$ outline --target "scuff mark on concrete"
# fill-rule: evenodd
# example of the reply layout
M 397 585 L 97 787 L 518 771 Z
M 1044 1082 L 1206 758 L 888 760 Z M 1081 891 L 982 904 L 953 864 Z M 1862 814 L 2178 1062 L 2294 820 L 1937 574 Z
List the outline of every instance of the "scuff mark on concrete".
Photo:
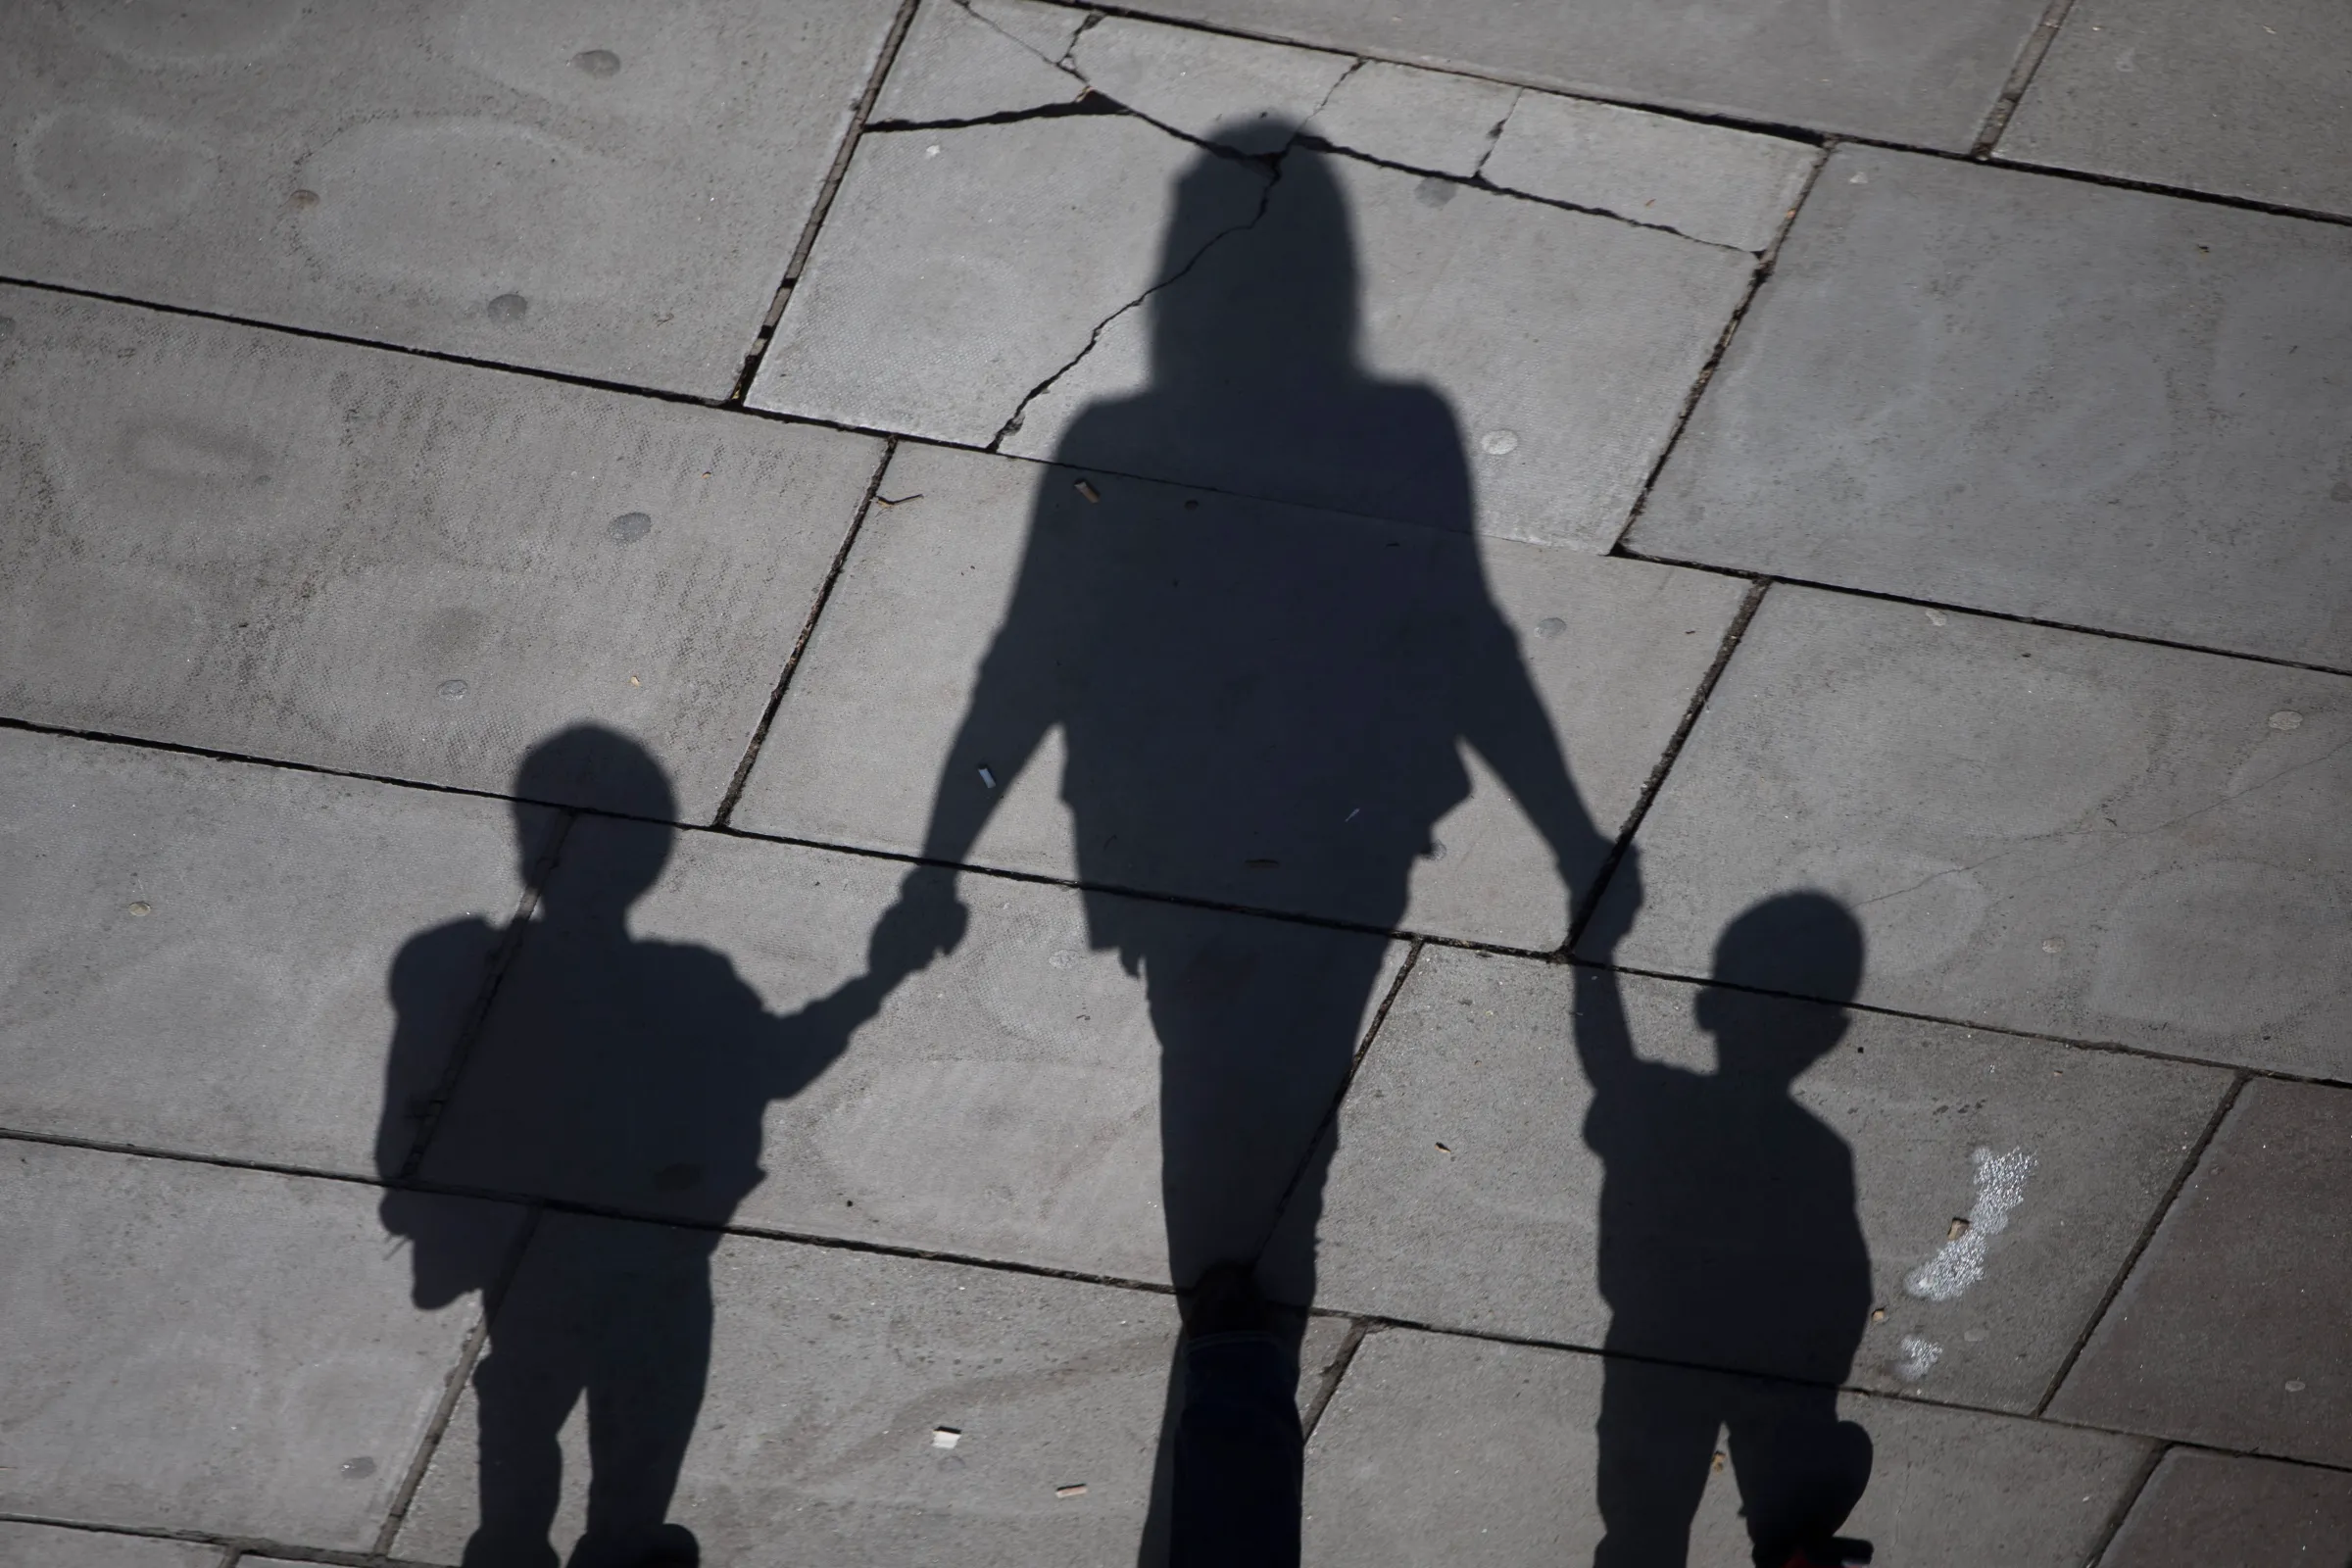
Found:
M 2033 1156 L 2018 1149 L 1997 1156 L 1988 1149 L 1974 1150 L 1977 1196 L 1967 1218 L 1954 1224 L 1953 1232 L 1931 1260 L 1914 1271 L 1905 1282 L 1906 1293 L 1917 1298 L 1941 1302 L 1956 1299 L 1983 1277 L 1990 1238 L 2005 1230 L 2011 1213 L 2022 1201 L 2026 1179 L 2034 1164 Z
M 1904 1336 L 1899 1345 L 1904 1358 L 1895 1364 L 1894 1370 L 1900 1379 L 1907 1383 L 1919 1383 L 1939 1359 L 1942 1353 L 1941 1347 L 1918 1335 Z

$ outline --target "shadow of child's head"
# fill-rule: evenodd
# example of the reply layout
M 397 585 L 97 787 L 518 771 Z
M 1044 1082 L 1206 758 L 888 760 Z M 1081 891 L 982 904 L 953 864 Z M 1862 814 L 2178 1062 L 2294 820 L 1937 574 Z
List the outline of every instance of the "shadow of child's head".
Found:
M 578 724 L 546 737 L 529 751 L 517 770 L 513 792 L 516 799 L 517 844 L 524 880 L 538 886 L 545 869 L 527 803 L 585 804 L 659 826 L 614 835 L 601 857 L 594 884 L 596 902 L 625 907 L 653 885 L 669 858 L 677 809 L 674 792 L 663 767 L 642 744 L 618 732 L 594 724 Z
M 1777 895 L 1746 909 L 1727 926 L 1717 945 L 1712 978 L 1726 985 L 1804 997 L 1841 1005 L 1856 997 L 1864 968 L 1865 939 L 1858 921 L 1840 901 L 1815 890 Z M 1842 1039 L 1848 1022 L 1840 1006 L 1796 1007 L 1711 986 L 1699 994 L 1694 1004 L 1698 1024 L 1716 1037 L 1720 1069 L 1725 1074 L 1791 1081 Z

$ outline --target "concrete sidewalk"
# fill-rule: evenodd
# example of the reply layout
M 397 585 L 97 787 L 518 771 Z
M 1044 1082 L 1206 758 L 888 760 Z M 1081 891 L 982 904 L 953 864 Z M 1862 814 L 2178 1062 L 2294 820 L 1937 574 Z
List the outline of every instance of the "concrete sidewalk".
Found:
M 1234 1256 L 1299 1306 L 1308 1563 L 1573 1564 L 1647 1531 L 1652 1560 L 1740 1564 L 1821 1433 L 1863 1433 L 1848 1536 L 1888 1565 L 2301 1565 L 2352 1558 L 2352 12 L 2327 0 L 1808 0 L 1667 7 L 1635 0 L 1138 0 L 1113 14 L 1016 0 L 186 7 L 60 3 L 0 14 L 0 1568 L 559 1561 L 593 1522 L 614 1561 L 1004 1565 L 1155 1561 L 1163 1549 L 1178 1287 Z M 1811 909 L 1847 935 L 1745 937 Z

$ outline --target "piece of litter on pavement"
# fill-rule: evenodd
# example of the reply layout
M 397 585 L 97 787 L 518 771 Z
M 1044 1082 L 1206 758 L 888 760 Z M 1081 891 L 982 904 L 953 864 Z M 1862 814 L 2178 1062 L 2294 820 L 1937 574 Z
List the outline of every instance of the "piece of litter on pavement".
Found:
M 1087 480 L 1081 479 L 1076 481 L 1074 487 L 1080 495 L 1090 503 L 1100 502 L 1101 497 L 1100 492 Z
M 1450 1154 L 1454 1152 L 1446 1145 L 1442 1142 L 1435 1143 L 1435 1148 L 1440 1152 Z
M 932 1436 L 932 1446 L 941 1449 L 954 1449 L 960 1440 L 961 1434 L 959 1429 L 942 1426 L 934 1429 Z
M 997 781 L 991 769 L 984 764 L 977 769 L 979 777 L 986 788 L 993 790 L 997 787 Z
M 1070 1498 L 1085 1494 L 1088 1489 L 1085 1484 L 1075 1484 L 1056 1487 L 1054 1494 L 1058 1498 Z

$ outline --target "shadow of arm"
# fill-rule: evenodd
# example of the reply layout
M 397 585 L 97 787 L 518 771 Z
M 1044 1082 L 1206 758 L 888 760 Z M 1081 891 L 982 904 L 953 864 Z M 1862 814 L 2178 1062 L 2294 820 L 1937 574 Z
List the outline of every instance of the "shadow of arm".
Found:
M 971 701 L 941 764 L 921 852 L 925 859 L 960 865 L 1010 787 L 1026 767 L 1054 718 L 1061 672 L 1057 666 L 1058 624 L 1081 608 L 1061 601 L 1041 536 L 1050 524 L 1043 515 L 1035 523 L 1027 557 L 1004 619 L 980 665 Z
M 1558 741 L 1510 631 L 1497 617 L 1472 634 L 1459 707 L 1463 739 L 1487 761 L 1550 848 L 1567 896 L 1571 914 L 1594 893 L 1593 880 L 1611 847 L 1594 822 L 1568 771 Z
M 1573 1036 L 1580 1062 L 1596 1094 L 1605 1095 L 1611 1086 L 1630 1074 L 1636 1063 L 1618 977 L 1613 969 L 1579 963 L 1574 967 L 1575 985 Z
M 1004 797 L 1036 753 L 1058 709 L 1063 623 L 1083 607 L 1071 604 L 1051 539 L 1054 518 L 1041 506 L 1007 613 L 981 664 L 972 699 L 942 762 L 920 853 L 927 863 L 910 868 L 895 904 L 879 918 L 869 942 L 868 971 L 861 984 L 875 988 L 866 1017 L 898 984 L 960 943 L 968 915 L 955 895 L 955 876 Z
M 790 1099 L 802 1093 L 844 1054 L 856 1031 L 877 1014 L 892 986 L 869 973 L 850 980 L 830 994 L 776 1021 L 771 1039 L 772 1060 L 765 1092 L 770 1100 Z

